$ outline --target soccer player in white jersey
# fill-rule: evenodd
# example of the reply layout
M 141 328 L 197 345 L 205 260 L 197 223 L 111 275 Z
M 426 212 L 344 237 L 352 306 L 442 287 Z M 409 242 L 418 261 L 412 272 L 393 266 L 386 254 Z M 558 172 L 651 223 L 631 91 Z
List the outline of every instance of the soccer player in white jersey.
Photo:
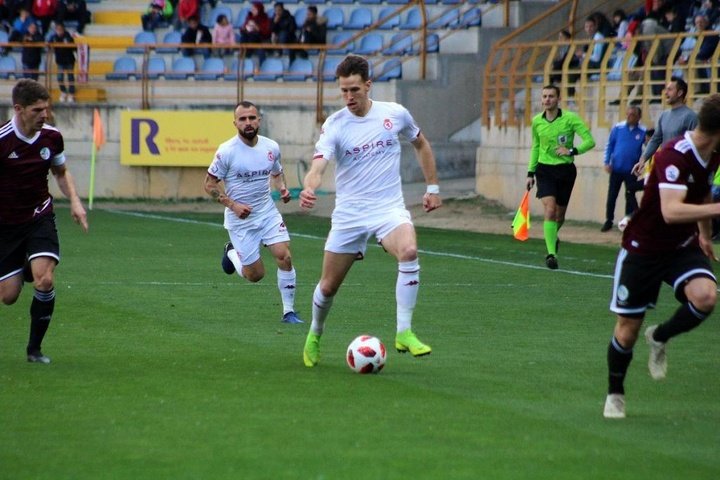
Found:
M 427 184 L 427 191 L 423 198 L 424 209 L 428 212 L 441 207 L 435 160 L 430 144 L 406 108 L 396 103 L 374 101 L 369 98 L 371 84 L 368 61 L 361 57 L 349 54 L 338 66 L 336 72 L 342 97 L 346 107 L 330 116 L 323 125 L 320 137 L 316 144 L 311 166 L 304 180 L 304 188 L 300 194 L 300 207 L 311 209 L 316 205 L 316 189 L 320 187 L 323 174 L 329 162 L 336 162 L 336 204 L 332 216 L 332 225 L 325 247 L 321 278 L 313 293 L 312 322 L 304 347 L 303 357 L 306 367 L 314 367 L 320 358 L 319 343 L 333 299 L 355 260 L 363 258 L 370 235 L 374 235 L 381 246 L 398 261 L 398 275 L 396 284 L 397 326 L 395 346 L 400 353 L 409 352 L 416 357 L 431 354 L 431 347 L 421 342 L 411 330 L 411 322 L 419 287 L 419 267 L 416 236 L 410 214 L 405 207 L 401 186 L 400 168 L 401 152 L 399 137 L 404 137 L 411 142 Z
M 260 254 L 260 244 L 267 246 L 277 263 L 277 283 L 283 305 L 282 322 L 295 324 L 303 323 L 294 310 L 294 303 L 296 287 L 296 273 L 292 264 L 289 244 L 290 238 L 285 224 L 271 197 L 271 185 L 280 192 L 281 200 L 286 204 L 291 197 L 284 180 L 279 144 L 269 138 L 258 135 L 261 119 L 258 109 L 252 102 L 244 101 L 238 104 L 234 112 L 234 124 L 238 131 L 237 135 L 220 145 L 210 166 L 204 182 L 204 190 L 225 207 L 224 226 L 228 231 L 230 240 L 225 247 L 222 262 L 223 271 L 228 274 L 236 273 L 253 283 L 261 280 L 265 275 L 265 269 Z

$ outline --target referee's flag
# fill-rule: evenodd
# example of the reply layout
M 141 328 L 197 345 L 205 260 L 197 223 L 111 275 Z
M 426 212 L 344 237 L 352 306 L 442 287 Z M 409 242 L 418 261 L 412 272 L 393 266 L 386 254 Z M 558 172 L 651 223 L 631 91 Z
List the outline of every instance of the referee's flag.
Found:
M 521 201 L 520 205 L 512 223 L 513 234 L 514 238 L 523 241 L 527 240 L 529 237 L 530 220 L 529 209 L 529 191 L 526 191 Z
M 99 111 L 96 107 L 93 112 L 92 135 L 91 157 L 90 172 L 90 180 L 88 198 L 88 206 L 91 211 L 93 207 L 95 182 L 96 153 L 106 142 L 105 133 Z

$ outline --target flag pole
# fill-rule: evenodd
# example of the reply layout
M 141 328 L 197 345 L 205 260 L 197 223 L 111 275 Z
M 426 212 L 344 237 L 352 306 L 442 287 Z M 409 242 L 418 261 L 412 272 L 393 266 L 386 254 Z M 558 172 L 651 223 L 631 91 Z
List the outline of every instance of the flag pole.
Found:
M 88 206 L 90 210 L 92 210 L 94 197 L 95 177 L 96 155 L 97 150 L 95 142 L 93 140 L 91 150 L 90 174 L 89 187 L 89 193 Z

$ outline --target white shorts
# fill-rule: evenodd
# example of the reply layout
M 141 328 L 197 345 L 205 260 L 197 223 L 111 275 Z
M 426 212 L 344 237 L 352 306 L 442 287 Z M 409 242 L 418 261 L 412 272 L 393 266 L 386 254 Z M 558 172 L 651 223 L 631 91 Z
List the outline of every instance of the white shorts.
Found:
M 238 254 L 243 265 L 251 265 L 260 259 L 260 244 L 266 246 L 290 241 L 289 233 L 281 215 L 277 210 L 255 219 L 250 223 L 239 226 L 233 226 L 232 229 L 228 229 L 229 236 L 234 248 Z
M 358 212 L 356 218 L 339 222 L 334 219 L 325 246 L 325 250 L 334 253 L 365 254 L 369 236 L 374 235 L 378 243 L 400 225 L 407 224 L 413 225 L 410 212 L 404 208 L 394 209 L 368 215 Z

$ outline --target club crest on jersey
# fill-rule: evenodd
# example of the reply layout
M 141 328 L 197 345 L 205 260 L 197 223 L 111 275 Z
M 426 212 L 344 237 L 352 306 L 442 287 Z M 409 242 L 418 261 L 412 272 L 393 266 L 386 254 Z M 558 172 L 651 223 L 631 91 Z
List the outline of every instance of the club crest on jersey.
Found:
M 557 139 L 558 144 L 563 145 L 567 143 L 567 136 L 563 134 L 558 136 Z
M 385 119 L 383 123 L 384 128 L 387 130 L 391 130 L 393 126 L 393 124 L 390 119 Z
M 665 170 L 665 175 L 667 179 L 668 180 L 674 182 L 678 180 L 680 175 L 679 169 L 674 165 L 669 165 Z
M 268 156 L 268 161 L 273 162 L 274 162 L 275 158 L 273 153 L 272 151 L 268 151 L 267 158 Z
M 48 160 L 50 157 L 50 152 L 49 148 L 45 147 L 43 147 L 40 151 L 40 155 L 43 160 Z

